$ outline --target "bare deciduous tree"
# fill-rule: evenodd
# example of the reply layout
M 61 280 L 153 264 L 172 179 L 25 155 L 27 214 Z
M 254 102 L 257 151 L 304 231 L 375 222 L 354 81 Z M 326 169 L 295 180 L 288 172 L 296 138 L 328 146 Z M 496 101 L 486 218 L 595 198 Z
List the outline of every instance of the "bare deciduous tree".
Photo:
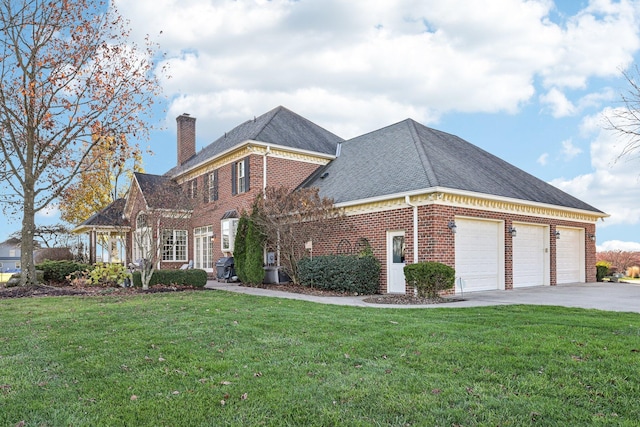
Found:
M 193 211 L 201 204 L 203 199 L 202 194 L 187 195 L 181 187 L 171 179 L 163 177 L 162 181 L 158 180 L 156 188 L 151 189 L 147 195 L 149 204 L 147 209 L 138 213 L 137 217 L 132 219 L 132 250 L 137 269 L 140 271 L 143 289 L 148 289 L 152 277 L 159 264 L 163 261 L 172 262 L 184 262 L 188 253 L 188 235 Z
M 624 146 L 615 159 L 619 160 L 625 157 L 633 158 L 637 157 L 640 146 L 640 70 L 636 65 L 631 73 L 623 71 L 623 75 L 627 81 L 629 86 L 626 92 L 620 95 L 624 107 L 614 109 L 611 116 L 604 116 L 607 123 L 607 129 L 616 132 L 624 141 Z
M 314 188 L 306 188 L 293 191 L 286 187 L 267 187 L 263 194 L 258 196 L 255 203 L 256 210 L 252 218 L 255 223 L 267 238 L 267 244 L 278 250 L 280 263 L 284 270 L 295 283 L 299 283 L 297 264 L 306 255 L 305 242 L 319 240 L 326 232 L 332 222 L 342 216 L 341 211 L 335 208 L 333 200 L 320 197 L 318 189 Z
M 99 0 L 44 1 L 40 0 L 0 0 L 0 183 L 3 187 L 5 213 L 22 214 L 22 284 L 36 282 L 33 258 L 33 241 L 36 213 L 44 209 L 60 196 L 62 191 L 87 164 L 86 159 L 102 137 L 113 137 L 115 146 L 127 146 L 127 136 L 145 137 L 149 134 L 145 116 L 151 114 L 151 106 L 157 97 L 160 87 L 154 75 L 153 59 L 156 48 L 149 44 L 141 49 L 129 42 L 127 25 L 112 4 Z
M 611 264 L 611 269 L 612 269 L 623 274 L 629 267 L 640 265 L 640 252 L 616 250 L 597 252 L 596 257 L 596 261 L 605 261 Z

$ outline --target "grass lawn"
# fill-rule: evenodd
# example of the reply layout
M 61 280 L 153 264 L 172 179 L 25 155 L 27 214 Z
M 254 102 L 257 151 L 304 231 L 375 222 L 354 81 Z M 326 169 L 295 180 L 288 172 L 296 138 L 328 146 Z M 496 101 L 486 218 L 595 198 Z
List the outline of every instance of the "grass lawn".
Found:
M 121 297 L 58 297 L 0 300 L 0 426 L 14 426 L 24 420 L 26 426 L 207 426 L 232 425 L 374 426 L 575 425 L 637 425 L 640 418 L 640 315 L 539 306 L 508 306 L 456 309 L 379 309 L 336 306 L 210 291 Z

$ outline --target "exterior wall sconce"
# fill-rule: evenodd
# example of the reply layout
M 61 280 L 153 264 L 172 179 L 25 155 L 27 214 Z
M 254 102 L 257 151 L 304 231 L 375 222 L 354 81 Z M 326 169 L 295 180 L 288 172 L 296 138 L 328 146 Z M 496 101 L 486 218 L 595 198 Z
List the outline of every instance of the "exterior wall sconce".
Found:
M 215 242 L 216 238 L 217 237 L 215 233 L 214 233 L 211 238 L 211 241 L 214 242 Z
M 556 231 L 555 234 L 556 239 L 560 239 L 560 232 L 558 231 Z
M 456 227 L 455 221 L 451 220 L 453 221 L 449 221 L 447 225 L 448 227 L 454 235 L 456 233 L 457 225 Z
M 594 234 L 588 233 L 587 234 L 589 239 L 594 242 L 596 241 L 596 236 Z
M 512 238 L 515 237 L 516 237 L 517 233 L 516 227 L 510 226 L 508 230 Z

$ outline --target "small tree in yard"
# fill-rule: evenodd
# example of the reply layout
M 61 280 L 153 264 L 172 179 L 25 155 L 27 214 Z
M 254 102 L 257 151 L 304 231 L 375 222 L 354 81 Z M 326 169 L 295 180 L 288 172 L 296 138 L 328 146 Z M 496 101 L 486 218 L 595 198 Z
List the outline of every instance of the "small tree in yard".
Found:
M 262 283 L 264 278 L 265 272 L 263 266 L 263 257 L 264 237 L 251 218 L 248 223 L 247 230 L 244 266 L 245 274 L 247 283 L 255 285 Z
M 239 280 L 243 283 L 256 285 L 262 283 L 264 276 L 263 259 L 264 237 L 257 228 L 253 220 L 254 213 L 250 216 L 244 213 L 239 220 L 234 243 L 234 250 L 233 254 L 234 260 L 234 268 Z
M 249 221 L 249 219 L 245 212 L 241 217 L 238 222 L 234 244 L 234 268 L 239 280 L 243 283 L 248 283 L 245 271 L 246 248 L 247 232 Z
M 280 264 L 295 284 L 300 283 L 297 266 L 298 261 L 307 255 L 304 242 L 318 240 L 325 236 L 333 221 L 342 216 L 342 212 L 334 208 L 333 200 L 320 197 L 318 188 L 304 188 L 293 191 L 285 187 L 267 187 L 263 193 L 256 198 L 254 222 L 271 246 L 278 248 Z
M 151 107 L 160 90 L 151 60 L 155 55 L 155 47 L 149 44 L 141 50 L 128 39 L 129 29 L 111 2 L 96 0 L 43 1 L 39 0 L 0 0 L 0 178 L 5 214 L 22 214 L 21 259 L 22 269 L 21 284 L 36 284 L 35 265 L 33 261 L 35 214 L 45 209 L 60 196 L 68 184 L 91 163 L 86 161 L 103 138 L 113 138 L 113 148 L 128 147 L 126 136 L 147 137 L 149 128 L 144 115 L 151 116 Z
M 190 219 L 194 210 L 202 199 L 198 194 L 189 197 L 176 182 L 166 177 L 159 177 L 153 187 L 149 187 L 145 195 L 148 202 L 146 209 L 140 212 L 137 217 L 133 219 L 132 242 L 134 246 L 132 251 L 134 259 L 140 263 L 137 267 L 140 271 L 143 290 L 148 288 L 153 274 L 161 261 L 178 262 L 185 261 L 182 257 L 188 255 L 187 240 Z

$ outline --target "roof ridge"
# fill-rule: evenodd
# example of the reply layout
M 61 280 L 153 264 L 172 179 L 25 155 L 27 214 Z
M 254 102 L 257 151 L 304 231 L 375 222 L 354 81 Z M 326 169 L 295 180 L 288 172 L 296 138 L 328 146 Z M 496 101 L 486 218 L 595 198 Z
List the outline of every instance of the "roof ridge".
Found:
M 431 186 L 438 186 L 438 180 L 429 157 L 426 152 L 424 145 L 418 134 L 417 127 L 417 123 L 411 119 L 407 119 L 407 122 L 411 136 L 419 156 L 423 168 L 426 176 Z
M 264 125 L 260 127 L 258 131 L 255 134 L 254 138 L 257 140 L 259 136 L 265 129 L 274 119 L 283 109 L 285 109 L 286 108 L 281 105 L 264 114 L 265 115 L 269 114 L 269 113 L 273 112 L 272 116 L 266 121 Z M 255 117 L 254 120 L 256 120 Z

